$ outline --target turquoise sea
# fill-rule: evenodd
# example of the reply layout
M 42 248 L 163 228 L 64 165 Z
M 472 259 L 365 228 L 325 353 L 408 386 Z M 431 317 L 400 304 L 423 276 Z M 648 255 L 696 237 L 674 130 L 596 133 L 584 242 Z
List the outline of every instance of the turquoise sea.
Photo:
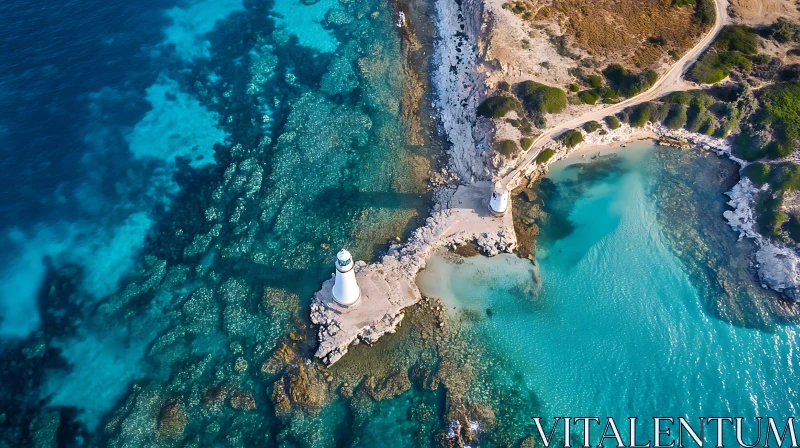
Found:
M 418 279 L 424 294 L 442 298 L 453 316 L 470 311 L 484 316 L 476 326 L 478 335 L 523 395 L 534 394 L 548 429 L 553 416 L 613 416 L 627 429 L 627 417 L 684 417 L 741 416 L 750 419 L 757 416 L 794 416 L 798 402 L 798 337 L 796 327 L 774 323 L 767 328 L 750 328 L 727 318 L 718 302 L 726 292 L 696 262 L 706 251 L 720 252 L 719 243 L 741 256 L 750 252 L 746 242 L 737 242 L 737 234 L 720 226 L 722 243 L 701 238 L 678 250 L 670 241 L 677 235 L 707 232 L 724 207 L 724 192 L 736 168 L 714 155 L 638 144 L 593 158 L 574 157 L 554 164 L 538 192 L 552 216 L 543 224 L 536 255 L 542 283 L 536 283 L 531 261 L 508 255 L 462 259 L 443 254 L 432 261 Z M 749 301 L 775 301 L 777 297 L 760 291 L 740 259 L 717 259 L 740 284 L 754 286 Z M 673 201 L 681 200 L 686 207 L 675 211 Z
M 411 123 L 410 104 L 431 104 L 422 67 L 409 67 L 408 59 L 427 64 L 432 36 L 397 30 L 395 6 L 404 10 L 409 24 L 431 19 L 431 3 L 366 0 L 74 0 L 57 4 L 11 0 L 0 2 L 0 152 L 0 446 L 125 447 L 274 446 L 286 447 L 397 446 L 518 446 L 535 431 L 529 417 L 579 413 L 606 415 L 789 414 L 794 402 L 795 328 L 773 305 L 777 299 L 752 281 L 749 242 L 739 242 L 721 218 L 725 192 L 737 178 L 735 167 L 710 154 L 639 147 L 574 165 L 559 163 L 537 189 L 547 215 L 536 250 L 542 284 L 534 282 L 531 261 L 514 258 L 435 258 L 420 279 L 431 299 L 407 311 L 400 330 L 371 347 L 358 346 L 329 370 L 313 361 L 317 331 L 308 323 L 308 301 L 331 272 L 335 253 L 344 245 L 359 259 L 370 260 L 424 221 L 432 197 L 425 179 L 441 154 L 435 123 Z M 410 68 L 421 78 L 422 97 L 407 96 Z

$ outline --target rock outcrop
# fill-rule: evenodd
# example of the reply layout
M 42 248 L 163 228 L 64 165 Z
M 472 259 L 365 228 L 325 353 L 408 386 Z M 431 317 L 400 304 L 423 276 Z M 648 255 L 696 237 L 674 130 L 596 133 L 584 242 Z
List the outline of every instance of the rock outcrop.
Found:
M 746 237 L 754 239 L 759 247 L 756 253 L 756 258 L 758 274 L 763 286 L 768 287 L 783 294 L 786 298 L 795 302 L 800 301 L 800 256 L 796 250 L 764 237 L 758 231 L 755 210 L 756 195 L 763 189 L 756 187 L 748 178 L 743 178 L 726 194 L 731 198 L 728 204 L 732 206 L 733 210 L 725 211 L 724 216 L 730 226 L 740 232 L 740 238 Z
M 494 186 L 488 182 L 479 182 L 469 186 L 461 186 L 452 194 L 439 193 L 439 210 L 433 212 L 424 226 L 416 230 L 405 244 L 392 246 L 379 262 L 369 265 L 362 262 L 356 263 L 356 276 L 362 291 L 361 300 L 349 307 L 343 307 L 332 300 L 331 291 L 334 278 L 327 280 L 311 301 L 311 322 L 319 326 L 318 336 L 319 346 L 315 355 L 327 364 L 332 364 L 342 357 L 350 346 L 363 342 L 369 344 L 376 342 L 384 334 L 393 332 L 403 319 L 403 309 L 418 302 L 421 296 L 415 282 L 417 274 L 435 250 L 444 247 L 452 248 L 473 241 L 485 255 L 492 256 L 504 252 L 510 253 L 516 248 L 516 240 L 510 211 L 501 217 L 494 217 L 489 212 L 487 204 Z

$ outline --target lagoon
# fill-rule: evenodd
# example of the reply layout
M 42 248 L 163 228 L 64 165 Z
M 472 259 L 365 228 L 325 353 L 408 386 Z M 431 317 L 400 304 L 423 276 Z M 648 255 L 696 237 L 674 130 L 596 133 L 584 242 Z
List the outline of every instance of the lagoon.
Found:
M 731 167 L 711 154 L 681 154 L 674 150 L 639 143 L 619 152 L 606 151 L 595 160 L 575 157 L 553 164 L 548 175 L 550 191 L 537 191 L 550 218 L 543 223 L 535 258 L 540 270 L 541 285 L 536 283 L 532 261 L 511 255 L 464 258 L 442 253 L 430 261 L 418 280 L 424 295 L 441 298 L 454 315 L 469 309 L 486 316 L 475 325 L 488 350 L 497 356 L 522 396 L 536 396 L 546 421 L 555 416 L 611 416 L 623 422 L 627 417 L 732 415 L 745 417 L 794 415 L 799 396 L 797 387 L 798 343 L 795 327 L 773 324 L 767 328 L 735 322 L 720 310 L 719 297 L 729 293 L 707 280 L 709 273 L 698 268 L 699 255 L 717 249 L 715 241 L 696 251 L 672 247 L 675 232 L 685 235 L 690 229 L 703 236 L 706 223 L 679 216 L 663 200 L 682 184 L 697 210 L 724 209 L 724 182 L 701 191 L 700 184 L 675 182 L 675 175 L 690 178 L 696 173 L 676 169 L 675 157 L 691 158 L 691 166 L 730 171 Z M 719 267 L 752 291 L 753 280 L 741 259 L 728 261 L 719 253 Z M 721 238 L 741 258 L 750 252 L 731 230 Z M 753 301 L 777 300 L 766 294 L 748 298 Z

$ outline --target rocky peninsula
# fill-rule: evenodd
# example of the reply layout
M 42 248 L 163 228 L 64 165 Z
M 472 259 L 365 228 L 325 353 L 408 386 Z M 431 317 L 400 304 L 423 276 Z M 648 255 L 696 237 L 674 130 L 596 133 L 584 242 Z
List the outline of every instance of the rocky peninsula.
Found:
M 496 140 L 514 135 L 524 147 L 529 124 L 521 108 L 504 120 L 482 118 L 476 112 L 492 88 L 505 95 L 509 87 L 497 80 L 510 68 L 484 59 L 498 50 L 496 28 L 499 15 L 508 16 L 496 2 L 437 0 L 435 4 L 437 37 L 432 73 L 436 110 L 447 145 L 447 163 L 438 173 L 433 209 L 424 226 L 414 232 L 406 243 L 392 246 L 377 263 L 357 265 L 358 277 L 369 285 L 361 303 L 345 310 L 330 299 L 332 280 L 326 281 L 311 302 L 311 321 L 319 327 L 317 357 L 329 365 L 341 358 L 351 346 L 362 342 L 372 344 L 385 334 L 393 332 L 403 319 L 403 310 L 419 301 L 421 297 L 414 280 L 432 252 L 439 248 L 475 243 L 486 256 L 513 251 L 518 245 L 510 212 L 501 219 L 488 214 L 487 205 L 492 189 L 491 180 L 500 180 L 510 188 L 530 184 L 545 173 L 548 165 L 571 153 L 605 145 L 621 145 L 631 140 L 657 139 L 663 144 L 681 149 L 700 148 L 729 158 L 744 168 L 750 163 L 733 155 L 731 138 L 666 126 L 656 119 L 633 126 L 627 123 L 627 116 L 663 95 L 682 89 L 694 90 L 703 86 L 683 80 L 683 76 L 709 46 L 728 20 L 725 0 L 716 1 L 717 17 L 711 30 L 675 64 L 662 66 L 663 78 L 647 83 L 641 95 L 634 94 L 627 100 L 590 107 L 571 107 L 563 114 L 556 113 L 551 117 L 556 125 L 534 139 L 534 146 L 528 154 L 501 154 Z M 793 301 L 800 300 L 800 256 L 797 249 L 761 235 L 757 230 L 755 197 L 767 187 L 759 189 L 744 176 L 728 194 L 733 210 L 725 211 L 725 218 L 741 236 L 754 239 L 758 247 L 755 257 L 757 271 L 763 287 L 773 289 Z M 579 71 L 565 69 L 563 76 L 580 78 Z M 575 134 L 577 144 L 564 138 L 571 133 Z M 626 116 L 621 125 L 614 114 Z M 603 71 L 610 83 L 613 77 Z M 608 117 L 618 121 L 614 127 Z M 575 63 L 564 60 L 565 67 Z

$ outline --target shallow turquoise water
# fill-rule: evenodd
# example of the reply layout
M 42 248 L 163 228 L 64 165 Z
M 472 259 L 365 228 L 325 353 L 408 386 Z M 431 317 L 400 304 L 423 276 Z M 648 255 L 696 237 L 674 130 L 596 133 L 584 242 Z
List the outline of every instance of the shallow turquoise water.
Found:
M 601 176 L 576 176 L 577 170 L 569 165 L 587 160 L 562 161 L 552 167 L 549 177 L 561 191 L 581 191 L 577 199 L 556 195 L 548 205 L 551 210 L 566 211 L 573 232 L 544 226 L 537 253 L 542 281 L 541 289 L 533 280 L 532 262 L 508 255 L 491 258 L 475 257 L 456 263 L 442 255 L 431 261 L 418 280 L 426 295 L 443 298 L 454 316 L 467 307 L 486 315 L 477 325 L 489 351 L 499 358 L 503 369 L 522 395 L 531 391 L 538 399 L 543 416 L 613 416 L 617 418 L 665 416 L 793 416 L 797 401 L 797 337 L 795 327 L 779 326 L 771 333 L 735 326 L 708 314 L 705 304 L 715 297 L 704 297 L 688 264 L 669 248 L 658 214 L 658 202 L 652 191 L 659 178 L 657 157 L 651 146 L 625 150 L 616 168 Z M 737 241 L 732 231 L 730 245 Z

